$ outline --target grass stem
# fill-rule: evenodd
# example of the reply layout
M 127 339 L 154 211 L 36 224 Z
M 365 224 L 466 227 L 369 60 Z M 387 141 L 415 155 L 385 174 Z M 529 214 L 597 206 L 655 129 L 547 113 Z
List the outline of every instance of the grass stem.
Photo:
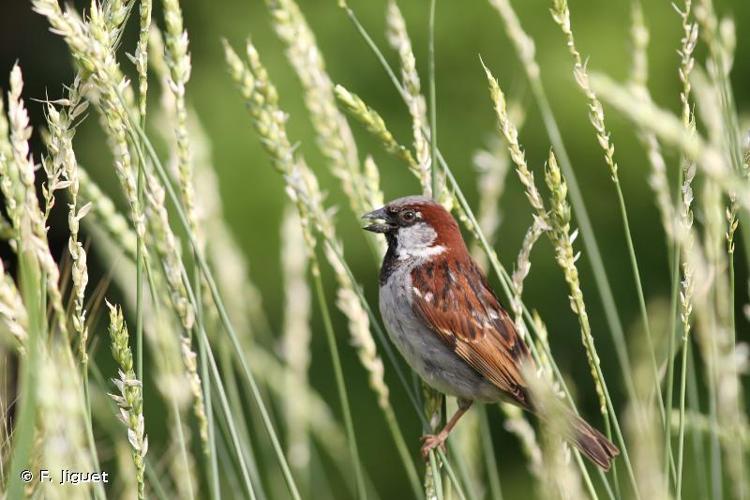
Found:
M 487 407 L 478 408 L 479 414 L 481 438 L 483 454 L 487 478 L 488 478 L 490 498 L 497 500 L 503 500 L 503 497 L 495 451 L 492 439 L 491 431 L 487 415 Z
M 436 200 L 440 200 L 440 195 L 439 168 L 436 160 L 437 154 L 437 125 L 436 102 L 435 63 L 435 20 L 436 0 L 431 0 L 429 19 L 429 87 L 430 109 L 430 133 L 431 155 L 431 169 L 432 197 Z
M 37 381 L 40 346 L 44 344 L 46 312 L 42 306 L 42 294 L 46 287 L 36 260 L 31 251 L 23 248 L 24 243 L 19 240 L 19 257 L 21 292 L 27 309 L 29 330 L 27 340 L 27 354 L 21 365 L 20 398 L 20 408 L 18 412 L 17 426 L 14 432 L 13 447 L 6 498 L 22 498 L 25 484 L 21 479 L 22 471 L 31 469 L 30 461 L 37 413 Z
M 436 456 L 435 450 L 430 450 L 429 455 L 429 469 L 426 473 L 425 486 L 426 490 L 425 495 L 428 500 L 443 500 L 444 494 L 441 475 Z
M 343 415 L 356 481 L 358 494 L 358 498 L 363 500 L 367 497 L 361 463 L 359 457 L 355 432 L 347 393 L 335 335 L 326 298 L 317 257 L 313 256 L 311 262 L 311 272 L 319 305 L 334 370 L 337 388 Z

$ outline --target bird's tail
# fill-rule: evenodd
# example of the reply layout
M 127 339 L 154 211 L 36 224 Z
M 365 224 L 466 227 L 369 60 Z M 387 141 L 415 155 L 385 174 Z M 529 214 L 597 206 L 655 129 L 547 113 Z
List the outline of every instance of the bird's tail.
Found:
M 609 469 L 613 460 L 620 452 L 618 448 L 601 433 L 581 418 L 575 415 L 571 415 L 570 420 L 572 435 L 569 440 L 577 449 L 593 462 L 606 471 Z

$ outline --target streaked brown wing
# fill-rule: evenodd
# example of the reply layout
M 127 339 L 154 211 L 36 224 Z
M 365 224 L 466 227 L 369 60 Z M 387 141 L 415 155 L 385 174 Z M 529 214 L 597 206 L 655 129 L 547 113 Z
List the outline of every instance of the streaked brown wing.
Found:
M 477 265 L 469 259 L 450 259 L 429 263 L 415 268 L 412 273 L 415 296 L 412 307 L 440 338 L 450 348 L 473 368 L 524 407 L 531 408 L 521 370 L 521 364 L 531 362 L 527 346 L 517 333 L 512 320 L 500 305 Z

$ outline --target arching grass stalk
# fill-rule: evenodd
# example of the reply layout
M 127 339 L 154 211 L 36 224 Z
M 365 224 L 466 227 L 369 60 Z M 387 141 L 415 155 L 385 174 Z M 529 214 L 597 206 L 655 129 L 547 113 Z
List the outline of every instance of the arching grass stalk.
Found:
M 406 22 L 395 0 L 389 0 L 386 9 L 386 37 L 390 46 L 398 53 L 401 78 L 408 99 L 406 103 L 412 123 L 413 148 L 416 160 L 419 166 L 419 180 L 425 196 L 432 196 L 432 187 L 430 179 L 431 167 L 430 147 L 425 129 L 428 123 L 426 100 L 422 94 L 420 77 L 416 65 L 416 59 L 408 32 Z
M 180 39 L 183 33 L 180 6 L 170 3 L 165 15 L 170 21 L 167 35 L 170 39 L 169 48 L 169 57 L 160 31 L 155 26 L 150 29 L 147 42 L 138 42 L 147 45 L 149 56 L 148 62 L 154 69 L 162 84 L 162 100 L 165 116 L 171 123 L 179 123 L 179 128 L 173 137 L 183 137 L 187 135 L 186 114 L 184 99 L 184 89 L 186 76 L 190 63 L 185 41 Z M 198 343 L 198 356 L 206 420 L 205 425 L 206 436 L 201 436 L 204 459 L 208 465 L 208 479 L 209 493 L 213 499 L 218 499 L 220 494 L 214 418 L 212 407 L 210 376 L 206 359 L 206 346 L 199 338 Z M 201 161 L 191 155 L 191 149 L 185 148 L 184 137 L 176 146 L 182 151 L 178 156 L 181 160 L 179 180 L 182 199 L 187 205 L 187 200 L 192 200 L 194 191 L 192 170 L 186 167 L 187 162 Z M 201 281 L 200 272 L 193 263 L 192 273 L 194 289 L 201 291 L 196 295 L 197 305 L 195 313 L 198 323 L 204 323 L 203 299 L 205 290 Z M 195 210 L 188 212 L 193 229 L 199 234 L 203 234 L 196 229 L 200 226 Z M 173 135 L 164 132 L 165 140 L 171 139 Z M 143 173 L 139 171 L 139 182 L 142 182 Z M 205 245 L 205 235 L 199 239 Z M 180 95 L 182 103 L 178 105 L 177 99 Z M 179 106 L 183 111 L 177 112 Z M 173 78 L 176 85 L 172 86 Z M 187 334 L 192 338 L 191 331 Z M 143 127 L 143 112 L 141 126 Z
M 253 45 L 247 42 L 247 60 L 243 62 L 229 46 L 225 45 L 225 53 L 231 74 L 244 98 L 256 132 L 269 155 L 275 170 L 281 174 L 304 222 L 303 228 L 312 228 L 323 236 L 325 254 L 335 273 L 338 286 L 338 308 L 348 317 L 350 334 L 356 346 L 359 360 L 369 372 L 369 384 L 378 397 L 378 403 L 388 419 L 389 408 L 388 391 L 384 381 L 382 364 L 371 336 L 368 318 L 362 311 L 361 300 L 350 290 L 354 283 L 342 269 L 344 264 L 333 224 L 323 205 L 323 198 L 317 185 L 317 180 L 305 163 L 295 152 L 286 132 L 286 119 L 278 103 L 278 94 L 267 74 Z M 413 487 L 418 488 L 415 469 L 408 454 L 400 453 Z M 396 427 L 389 424 L 395 443 L 402 450 L 403 437 Z M 314 247 L 316 242 L 310 241 L 307 246 Z
M 163 48 L 163 61 L 168 71 L 164 71 L 165 92 L 169 92 L 173 98 L 174 112 L 175 139 L 179 192 L 190 226 L 190 231 L 197 236 L 202 234 L 195 204 L 194 171 L 194 162 L 188 129 L 188 113 L 185 96 L 187 83 L 191 73 L 191 59 L 188 49 L 188 35 L 184 27 L 181 7 L 177 0 L 164 0 L 165 30 Z M 213 416 L 210 410 L 211 389 L 209 381 L 203 380 L 203 399 L 208 417 L 206 436 L 201 434 L 204 456 L 209 465 L 208 472 L 209 485 L 212 496 L 217 499 L 220 494 L 217 453 L 215 445 L 215 430 L 213 426 Z M 195 314 L 199 317 L 203 316 L 202 303 L 204 288 L 198 267 L 194 264 L 192 271 L 196 302 Z M 207 345 L 199 338 L 198 345 L 202 376 L 205 380 L 208 376 L 205 352 Z M 154 40 L 161 40 L 160 37 L 154 36 Z M 204 238 L 197 238 L 203 243 Z
M 541 80 L 540 69 L 534 58 L 534 43 L 523 30 L 513 9 L 508 0 L 490 0 L 502 18 L 509 36 L 521 61 L 542 117 L 545 128 L 555 150 L 563 173 L 568 183 L 570 198 L 574 213 L 580 227 L 586 252 L 589 257 L 600 298 L 611 335 L 613 339 L 621 368 L 627 379 L 630 365 L 622 326 L 596 238 L 572 165 L 566 150 L 558 124 L 552 110 Z
M 151 22 L 152 0 L 141 0 L 139 8 L 139 36 L 134 57 L 138 76 L 138 102 L 141 127 L 146 127 L 148 81 L 148 55 L 149 33 Z M 136 372 L 139 379 L 143 381 L 143 315 L 144 311 L 143 304 L 143 261 L 142 248 L 139 244 L 136 248 L 137 255 L 136 260 L 136 350 L 137 368 Z M 137 179 L 137 196 L 142 205 L 143 202 L 144 181 L 141 168 L 139 169 Z
M 715 287 L 702 294 L 707 296 L 700 297 L 697 302 L 699 307 L 697 316 L 699 332 L 703 330 L 705 336 L 700 343 L 701 352 L 707 373 L 707 390 L 709 402 L 710 440 L 710 461 L 711 491 L 713 499 L 722 499 L 724 490 L 723 478 L 725 470 L 719 436 L 719 424 L 721 420 L 719 396 L 719 383 L 721 379 L 719 362 L 718 339 L 715 338 L 721 325 L 720 314 L 714 301 L 718 302 L 718 294 Z M 706 182 L 703 187 L 703 209 L 706 214 L 706 225 L 704 240 L 713 239 L 713 242 L 706 241 L 705 246 L 706 258 L 710 267 L 716 270 L 721 268 L 721 257 L 718 249 L 720 245 L 719 226 L 719 214 L 720 196 L 718 186 L 712 182 Z M 704 309 L 701 316 L 701 305 Z M 713 248 L 708 247 L 713 243 Z
M 692 272 L 683 262 L 683 280 L 680 285 L 680 293 L 681 343 L 681 351 L 680 365 L 681 369 L 680 378 L 679 405 L 679 423 L 676 470 L 677 473 L 675 491 L 676 498 L 681 498 L 682 493 L 683 479 L 684 442 L 685 426 L 685 417 L 686 383 L 688 367 L 688 351 L 690 346 L 689 342 L 691 325 L 690 320 L 692 309 L 691 297 L 693 292 Z
M 62 177 L 69 183 L 68 190 L 70 200 L 69 204 L 68 223 L 70 234 L 68 244 L 68 250 L 72 261 L 71 270 L 73 305 L 72 321 L 73 329 L 78 338 L 78 354 L 81 365 L 85 426 L 89 447 L 92 454 L 93 464 L 96 470 L 100 470 L 99 460 L 93 433 L 88 374 L 88 363 L 87 342 L 88 336 L 87 313 L 85 305 L 85 293 L 88 281 L 87 253 L 79 238 L 80 222 L 93 206 L 89 204 L 79 205 L 79 192 L 80 184 L 79 167 L 72 144 L 74 129 L 70 125 L 86 110 L 86 103 L 80 101 L 77 95 L 69 93 L 68 97 L 73 106 L 68 109 L 58 109 L 50 103 L 47 104 L 46 115 L 50 137 L 47 142 L 47 146 L 52 164 L 60 164 Z M 103 485 L 95 484 L 95 491 L 98 498 L 103 499 L 105 495 Z
M 217 500 L 221 498 L 221 492 L 218 466 L 218 462 L 216 440 L 215 418 L 213 408 L 212 394 L 206 352 L 209 347 L 207 341 L 201 337 L 198 340 L 198 353 L 201 375 L 201 380 L 203 387 L 205 410 L 208 422 L 208 449 L 204 452 L 208 454 L 209 470 L 208 476 L 209 482 L 209 490 L 212 500 Z M 196 310 L 196 320 L 198 324 L 204 324 L 203 309 L 200 294 L 196 294 L 196 299 L 198 302 Z M 201 290 L 200 272 L 197 266 L 194 270 L 194 286 L 196 290 Z
M 144 311 L 143 304 L 143 279 L 144 257 L 144 245 L 140 233 L 136 233 L 137 242 L 136 251 L 136 343 L 136 373 L 140 380 L 142 380 L 143 374 L 143 316 Z M 143 200 L 143 180 L 142 169 L 139 169 L 137 180 L 137 193 L 136 195 L 142 206 Z
M 545 179 L 552 195 L 550 201 L 552 212 L 548 213 L 534 182 L 533 175 L 528 168 L 523 151 L 517 139 L 517 131 L 507 115 L 505 99 L 497 81 L 485 66 L 484 68 L 488 78 L 491 94 L 498 120 L 499 129 L 506 138 L 511 156 L 517 167 L 519 178 L 524 187 L 530 204 L 538 217 L 548 222 L 552 230 L 547 232 L 555 248 L 556 259 L 564 272 L 565 278 L 570 288 L 571 307 L 576 314 L 580 324 L 583 343 L 599 399 L 600 409 L 609 433 L 610 431 L 610 417 L 614 424 L 617 432 L 621 436 L 620 428 L 599 362 L 582 294 L 572 244 L 576 234 L 570 235 L 570 208 L 567 201 L 567 184 L 560 173 L 555 156 L 551 152 Z M 634 487 L 635 483 L 632 467 L 628 467 Z M 627 451 L 622 454 L 627 458 Z
M 578 317 L 583 341 L 589 362 L 600 398 L 606 426 L 609 428 L 611 418 L 618 432 L 620 427 L 611 400 L 605 378 L 604 378 L 595 346 L 579 280 L 575 254 L 572 246 L 574 238 L 570 233 L 570 207 L 567 201 L 567 184 L 562 176 L 553 152 L 551 150 L 545 173 L 545 180 L 551 194 L 550 199 L 551 214 L 549 220 L 552 227 L 551 238 L 554 242 L 556 259 L 564 272 L 565 279 L 569 286 L 570 292 L 571 307 Z M 632 482 L 636 483 L 633 471 L 629 471 Z
M 373 198 L 380 196 L 378 183 L 370 183 L 358 157 L 357 147 L 347 120 L 336 105 L 333 84 L 325 66 L 325 59 L 317 43 L 316 38 L 295 0 L 265 0 L 275 32 L 285 45 L 287 58 L 297 75 L 304 92 L 305 104 L 317 136 L 317 144 L 327 161 L 332 174 L 340 180 L 343 192 L 347 195 L 352 210 L 357 217 L 373 208 Z M 370 238 L 370 242 L 377 253 L 382 253 L 383 246 L 382 239 Z
M 195 361 L 195 355 L 192 351 L 190 336 L 182 336 L 178 337 L 181 345 L 177 347 L 183 352 L 179 362 L 186 368 L 185 375 L 190 381 L 191 390 L 194 400 L 194 410 L 203 434 L 203 425 L 208 425 L 209 438 L 212 433 L 213 419 L 211 402 L 203 399 L 196 398 L 195 394 L 211 382 L 208 373 L 202 369 L 202 378 L 198 383 L 195 379 L 196 372 Z M 162 295 L 160 291 L 166 289 L 165 284 L 161 281 L 157 286 L 157 279 L 151 267 L 149 259 L 144 258 L 144 275 L 146 276 L 152 304 L 157 314 L 161 305 L 157 299 Z M 188 453 L 186 440 L 184 434 L 183 420 L 178 410 L 177 403 L 173 399 L 172 403 L 174 407 L 177 431 L 179 449 L 184 461 L 188 465 Z M 139 161 L 142 166 L 140 170 L 144 170 L 146 163 L 141 151 L 141 144 L 135 147 L 139 154 Z M 203 325 L 203 319 L 198 308 L 194 306 L 196 313 L 196 325 Z M 249 443 L 245 446 L 239 447 L 239 442 L 233 434 L 236 449 L 245 451 L 249 447 Z M 251 468 L 250 477 L 259 483 L 259 477 Z M 173 307 L 173 312 L 179 320 L 181 313 L 174 308 L 174 302 L 168 304 Z M 248 495 L 254 499 L 255 492 L 253 488 Z M 205 453 L 207 447 L 206 442 L 202 442 L 202 447 Z M 145 178 L 146 172 L 139 172 Z M 202 344 L 203 339 L 199 338 L 198 342 Z M 225 412 L 230 416 L 234 413 Z M 151 181 L 156 183 L 152 176 Z M 187 487 L 192 489 L 192 484 Z M 239 465 L 243 466 L 242 460 Z M 149 254 L 144 254 L 145 258 Z M 215 451 L 215 447 L 210 448 Z M 156 187 L 152 186 L 152 190 Z M 192 334 L 188 331 L 188 335 Z
M 136 2 L 131 2 L 126 8 L 118 12 L 112 12 L 111 8 L 116 8 L 114 2 L 107 3 L 105 14 L 108 28 L 115 34 L 111 50 L 116 51 L 120 44 L 122 34 Z M 82 114 L 87 106 L 82 102 L 79 88 L 83 80 L 80 70 L 76 75 L 71 86 L 67 91 L 69 113 L 71 122 L 79 117 L 79 121 L 72 127 L 71 131 L 84 120 L 86 116 Z M 93 432 L 91 428 L 91 415 L 88 385 L 88 362 L 85 350 L 81 350 L 81 355 L 84 367 L 83 371 L 84 397 L 87 407 L 87 429 L 92 450 L 95 465 L 98 469 L 98 458 L 93 440 Z M 141 8 L 141 23 L 150 22 L 150 0 L 143 0 Z M 81 247 L 77 252 L 79 260 L 83 256 L 83 267 L 85 267 L 85 251 Z M 96 489 L 98 498 L 103 496 L 103 488 L 99 484 Z M 145 107 L 145 90 L 144 88 L 142 102 Z M 83 339 L 82 349 L 85 349 L 85 335 Z M 75 185 L 77 190 L 77 179 L 70 185 Z M 67 142 L 71 141 L 72 137 L 66 138 Z M 75 167 L 69 167 L 74 170 L 81 171 Z M 86 214 L 82 212 L 79 216 L 81 218 Z M 145 76 L 140 80 L 143 82 Z M 0 105 L 0 112 L 3 106 Z M 72 145 L 70 151 L 72 155 Z M 74 163 L 76 158 L 72 158 Z M 139 377 L 143 374 L 139 373 Z
M 650 348 L 653 373 L 663 430 L 664 450 L 663 476 L 667 484 L 668 492 L 670 477 L 676 481 L 677 476 L 672 448 L 670 427 L 673 405 L 675 354 L 675 342 L 677 319 L 677 296 L 679 292 L 680 256 L 680 242 L 674 238 L 676 216 L 675 218 L 666 165 L 659 143 L 654 134 L 641 132 L 639 137 L 645 149 L 652 168 L 649 183 L 656 194 L 656 203 L 660 213 L 662 225 L 667 235 L 667 249 L 671 280 L 669 327 L 667 339 L 666 376 L 666 391 L 663 403 L 661 397 L 661 385 L 655 359 L 655 353 L 650 331 L 646 331 L 646 341 Z M 631 85 L 641 98 L 650 99 L 648 88 L 648 60 L 647 53 L 649 37 L 640 0 L 635 0 L 632 5 L 632 15 L 631 38 L 633 46 L 633 66 L 631 70 Z M 683 171 L 679 170 L 678 189 L 682 186 Z M 644 397 L 631 399 L 635 402 Z M 651 411 L 646 408 L 641 411 Z
M 597 140 L 602 149 L 618 199 L 618 206 L 623 227 L 632 273 L 637 294 L 641 317 L 649 352 L 654 385 L 657 395 L 657 402 L 662 422 L 666 425 L 664 403 L 662 399 L 660 382 L 655 354 L 638 263 L 631 233 L 627 207 L 620 182 L 617 163 L 614 157 L 614 147 L 610 138 L 610 132 L 606 126 L 603 106 L 590 85 L 587 66 L 576 46 L 570 19 L 570 12 L 566 0 L 553 0 L 552 17 L 563 33 L 568 50 L 573 59 L 574 67 L 573 72 L 576 82 L 588 101 L 589 119 L 595 131 Z M 621 360 L 624 380 L 631 399 L 635 397 L 633 390 L 632 371 L 627 356 L 623 356 Z M 643 33 L 648 37 L 645 27 L 638 27 L 637 32 L 640 37 L 635 39 L 637 43 L 641 42 Z M 645 79 L 645 65 L 641 73 Z

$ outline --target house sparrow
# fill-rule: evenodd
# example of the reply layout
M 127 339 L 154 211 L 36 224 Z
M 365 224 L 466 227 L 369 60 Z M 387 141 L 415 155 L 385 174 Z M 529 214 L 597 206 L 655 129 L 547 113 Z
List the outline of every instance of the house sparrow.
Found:
M 407 362 L 427 384 L 441 392 L 458 398 L 458 409 L 439 434 L 423 436 L 422 454 L 426 457 L 431 449 L 443 445 L 453 427 L 474 401 L 489 402 L 509 401 L 545 419 L 545 409 L 534 402 L 524 378 L 524 365 L 534 368 L 527 345 L 516 330 L 513 322 L 489 287 L 485 276 L 471 257 L 455 220 L 441 205 L 425 197 L 411 196 L 398 199 L 362 217 L 372 222 L 365 230 L 384 234 L 388 247 L 381 268 L 379 282 L 380 311 L 389 336 Z M 565 438 L 605 471 L 619 451 L 604 435 L 565 408 L 563 412 L 570 422 L 570 434 Z

